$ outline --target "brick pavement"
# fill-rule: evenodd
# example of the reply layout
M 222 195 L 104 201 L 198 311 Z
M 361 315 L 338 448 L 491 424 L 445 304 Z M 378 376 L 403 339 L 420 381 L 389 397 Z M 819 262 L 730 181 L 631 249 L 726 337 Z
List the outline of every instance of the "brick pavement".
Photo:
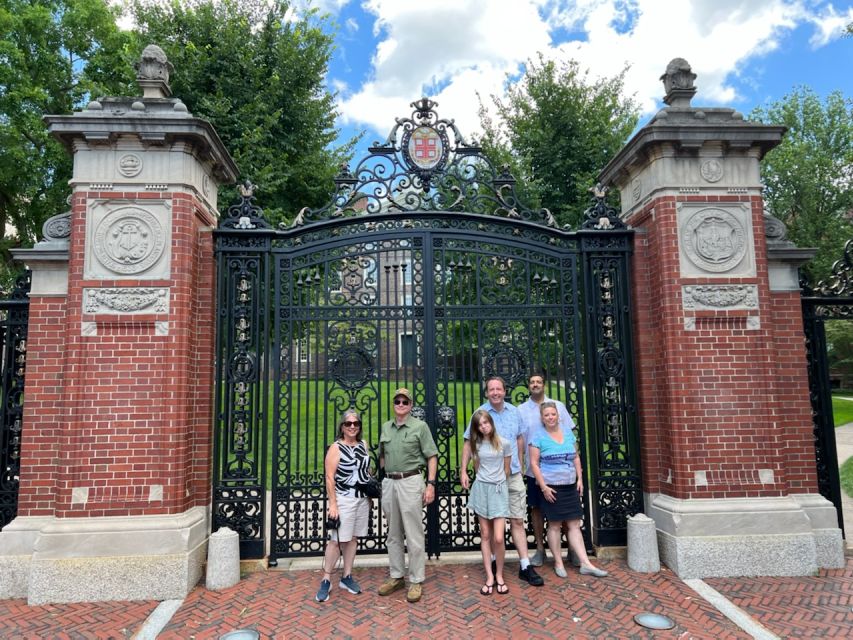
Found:
M 320 604 L 312 601 L 321 576 L 318 571 L 268 571 L 251 574 L 231 589 L 216 593 L 197 586 L 159 636 L 163 640 L 215 639 L 235 628 L 254 628 L 266 639 L 339 638 L 411 638 L 437 640 L 448 638 L 549 638 L 724 639 L 749 637 L 668 570 L 646 576 L 629 571 L 623 559 L 600 562 L 612 575 L 603 579 L 581 577 L 574 569 L 564 582 L 555 577 L 550 566 L 542 569 L 547 585 L 538 589 L 522 584 L 513 574 L 508 579 L 510 595 L 483 597 L 477 593 L 483 576 L 479 565 L 445 565 L 428 567 L 424 598 L 418 606 L 406 604 L 404 590 L 384 599 L 374 592 L 387 575 L 385 568 L 361 568 L 353 572 L 366 592 L 356 597 L 339 589 L 335 583 L 330 601 Z M 705 579 L 707 583 L 782 638 L 853 638 L 853 557 L 844 570 L 822 571 L 818 577 Z M 158 604 L 154 602 L 84 603 L 28 607 L 23 600 L 0 601 L 0 639 L 130 639 Z M 632 615 L 645 611 L 665 613 L 678 625 L 671 631 L 650 631 L 635 625 Z
M 448 638 L 657 638 L 749 638 L 669 571 L 643 577 L 628 570 L 623 560 L 600 563 L 612 573 L 607 579 L 583 578 L 574 570 L 567 581 L 558 580 L 549 566 L 542 569 L 547 586 L 536 589 L 520 582 L 514 574 L 508 578 L 509 595 L 484 597 L 477 593 L 483 577 L 479 565 L 449 565 L 428 567 L 423 600 L 416 606 L 405 603 L 405 590 L 383 599 L 374 592 L 387 575 L 386 568 L 355 569 L 354 575 L 366 593 L 356 596 L 338 589 L 335 581 L 330 601 L 320 604 L 312 600 L 322 575 L 317 571 L 277 571 L 253 574 L 232 589 L 218 593 L 196 588 L 159 637 L 166 639 L 214 639 L 234 628 L 254 628 L 266 638 L 427 638 L 437 640 Z M 644 610 L 665 613 L 674 619 L 678 626 L 664 635 L 636 626 L 631 616 Z
M 0 600 L 0 637 L 4 640 L 32 639 L 45 640 L 109 640 L 129 638 L 141 627 L 145 620 L 158 605 L 156 601 L 82 603 L 47 605 L 29 607 L 23 599 Z
M 769 577 L 748 578 L 709 578 L 704 581 L 746 612 L 769 630 L 784 638 L 853 638 L 853 558 L 848 558 L 845 569 L 820 570 L 818 576 L 773 578 Z

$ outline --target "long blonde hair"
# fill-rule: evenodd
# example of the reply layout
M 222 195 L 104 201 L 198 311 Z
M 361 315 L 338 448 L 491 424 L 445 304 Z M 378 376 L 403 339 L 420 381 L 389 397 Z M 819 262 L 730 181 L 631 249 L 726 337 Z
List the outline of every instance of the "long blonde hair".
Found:
M 473 455 L 476 457 L 480 442 L 488 440 L 492 446 L 496 451 L 501 451 L 501 445 L 500 438 L 497 432 L 493 418 L 487 410 L 481 409 L 474 412 L 471 419 L 469 427 L 469 438 Z M 492 432 L 487 438 L 483 436 L 479 430 L 480 421 L 484 416 L 492 427 Z

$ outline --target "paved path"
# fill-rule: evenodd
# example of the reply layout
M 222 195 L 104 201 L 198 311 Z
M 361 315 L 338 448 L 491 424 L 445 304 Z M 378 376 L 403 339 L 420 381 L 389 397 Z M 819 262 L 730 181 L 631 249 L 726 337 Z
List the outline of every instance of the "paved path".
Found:
M 848 458 L 853 457 L 853 423 L 849 423 L 835 429 L 836 446 L 839 468 Z M 847 495 L 842 488 L 841 492 L 842 500 L 842 508 L 847 547 L 848 549 L 853 549 L 853 498 Z
M 568 580 L 557 580 L 549 566 L 542 569 L 547 585 L 537 589 L 521 583 L 514 575 L 508 581 L 510 595 L 483 597 L 477 593 L 482 577 L 479 565 L 451 565 L 443 561 L 428 567 L 423 601 L 416 605 L 406 604 L 403 591 L 383 599 L 374 592 L 388 571 L 380 567 L 357 568 L 353 574 L 366 591 L 356 596 L 334 587 L 330 601 L 320 604 L 312 600 L 321 576 L 318 571 L 263 571 L 246 576 L 236 587 L 217 593 L 198 586 L 182 603 L 157 637 L 168 640 L 215 640 L 228 631 L 243 627 L 257 630 L 263 639 L 354 638 L 420 638 L 434 640 L 454 638 L 615 638 L 658 639 L 846 638 L 853 630 L 853 562 L 850 557 L 846 569 L 822 571 L 816 577 L 711 579 L 691 582 L 690 586 L 665 569 L 656 574 L 636 574 L 621 559 L 600 562 L 612 575 L 602 579 L 586 578 L 571 570 Z M 157 608 L 157 602 L 74 604 L 29 607 L 21 600 L 0 601 L 0 639 L 34 638 L 45 639 L 132 638 L 143 629 L 145 619 Z M 752 621 L 751 634 L 735 624 L 700 593 L 712 589 Z M 650 631 L 633 623 L 634 614 L 646 611 L 662 613 L 674 619 L 676 627 L 669 631 Z

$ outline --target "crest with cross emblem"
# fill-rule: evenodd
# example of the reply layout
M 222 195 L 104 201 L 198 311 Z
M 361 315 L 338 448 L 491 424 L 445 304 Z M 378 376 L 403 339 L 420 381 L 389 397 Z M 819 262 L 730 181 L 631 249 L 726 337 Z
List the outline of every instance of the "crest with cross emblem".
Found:
M 420 126 L 413 130 L 409 138 L 407 148 L 409 157 L 412 163 L 417 167 L 421 169 L 428 170 L 435 168 L 441 162 L 443 155 L 444 147 L 441 135 L 433 127 L 425 126 Z

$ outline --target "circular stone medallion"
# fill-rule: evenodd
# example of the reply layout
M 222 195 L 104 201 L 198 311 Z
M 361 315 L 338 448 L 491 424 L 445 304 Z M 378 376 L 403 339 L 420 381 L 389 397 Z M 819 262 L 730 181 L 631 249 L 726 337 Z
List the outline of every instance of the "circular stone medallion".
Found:
M 702 163 L 700 167 L 700 174 L 707 182 L 714 183 L 719 181 L 723 175 L 723 167 L 721 162 L 715 159 L 711 159 Z
M 418 167 L 422 169 L 432 169 L 438 165 L 442 158 L 443 152 L 443 143 L 440 135 L 433 127 L 421 126 L 412 131 L 411 135 L 408 142 L 408 154 L 412 162 Z
M 118 161 L 118 169 L 121 174 L 126 177 L 135 177 L 142 171 L 142 159 L 137 154 L 127 153 L 120 157 Z
M 691 262 L 698 267 L 706 271 L 718 273 L 732 269 L 742 260 L 746 252 L 745 233 L 743 225 L 732 213 L 718 209 L 704 209 L 692 215 L 685 226 L 683 240 L 685 251 Z
M 161 225 L 155 216 L 143 210 L 126 208 L 111 212 L 101 221 L 96 230 L 94 240 L 94 252 L 101 264 L 112 271 L 123 274 L 136 274 L 145 271 L 157 262 L 164 250 L 164 236 Z

